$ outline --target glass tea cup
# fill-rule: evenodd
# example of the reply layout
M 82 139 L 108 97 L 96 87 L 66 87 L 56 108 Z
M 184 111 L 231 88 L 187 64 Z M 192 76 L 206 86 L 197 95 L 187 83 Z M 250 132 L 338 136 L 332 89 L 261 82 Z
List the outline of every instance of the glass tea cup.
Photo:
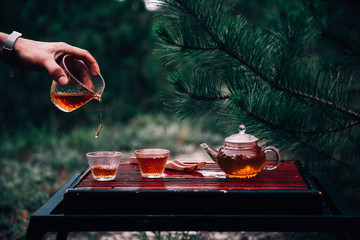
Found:
M 163 172 L 164 172 L 167 161 L 170 154 L 170 151 L 166 149 L 162 149 L 152 148 L 150 149 L 140 149 L 135 151 L 135 153 L 138 163 L 140 170 L 142 176 L 148 178 L 159 178 L 163 176 Z
M 98 151 L 96 152 L 90 152 L 86 154 L 87 159 L 94 179 L 100 181 L 109 181 L 115 179 L 118 168 L 122 157 L 122 153 L 121 152 L 113 151 Z
M 73 111 L 82 106 L 94 98 L 101 101 L 101 97 L 105 87 L 105 83 L 103 78 L 99 72 L 92 68 L 91 69 L 81 60 L 71 55 L 65 55 L 62 59 L 59 64 L 64 70 L 66 74 L 69 81 L 67 85 L 61 86 L 53 79 L 50 91 L 51 100 L 56 107 L 65 112 L 69 112 Z

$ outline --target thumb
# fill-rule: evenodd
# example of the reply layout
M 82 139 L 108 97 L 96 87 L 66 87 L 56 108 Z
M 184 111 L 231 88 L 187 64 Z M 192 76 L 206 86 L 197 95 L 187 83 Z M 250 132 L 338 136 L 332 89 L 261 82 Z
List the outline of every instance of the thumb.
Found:
M 68 84 L 69 81 L 63 69 L 54 61 L 48 61 L 45 67 L 52 78 L 54 80 L 60 85 L 63 86 L 67 84 Z

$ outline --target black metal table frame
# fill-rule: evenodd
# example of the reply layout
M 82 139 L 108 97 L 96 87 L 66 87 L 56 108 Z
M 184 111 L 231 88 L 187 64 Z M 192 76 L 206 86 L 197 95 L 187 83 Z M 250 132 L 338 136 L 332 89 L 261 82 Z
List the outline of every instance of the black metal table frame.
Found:
M 58 232 L 57 239 L 66 239 L 68 232 L 91 231 L 200 231 L 264 231 L 287 232 L 331 232 L 352 238 L 360 228 L 360 216 L 344 197 L 340 193 L 325 173 L 319 172 L 310 174 L 314 181 L 317 182 L 324 195 L 324 213 L 320 215 L 225 215 L 199 214 L 193 215 L 189 214 L 183 215 L 145 215 L 139 214 L 133 215 L 129 214 L 125 215 L 63 215 L 62 204 L 64 192 L 73 182 L 78 180 L 80 173 L 76 174 L 62 187 L 40 208 L 31 215 L 26 235 L 26 239 L 40 239 L 48 232 Z

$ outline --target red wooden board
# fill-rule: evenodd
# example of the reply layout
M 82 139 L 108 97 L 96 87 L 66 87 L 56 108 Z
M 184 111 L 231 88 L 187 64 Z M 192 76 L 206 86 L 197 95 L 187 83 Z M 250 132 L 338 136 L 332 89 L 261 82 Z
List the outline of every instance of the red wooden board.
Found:
M 127 162 L 121 163 L 115 180 L 106 182 L 101 182 L 94 180 L 90 171 L 85 174 L 83 178 L 75 187 L 75 189 L 211 189 L 226 190 L 233 189 L 244 190 L 289 189 L 308 189 L 308 186 L 295 164 L 291 161 L 287 162 L 282 162 L 278 168 L 272 171 L 262 170 L 256 177 L 249 179 L 236 179 L 226 178 L 224 174 L 215 163 L 207 163 L 205 167 L 199 170 L 196 170 L 190 173 L 181 172 L 170 170 L 165 170 L 165 177 L 156 179 L 149 179 L 141 177 L 138 166 Z

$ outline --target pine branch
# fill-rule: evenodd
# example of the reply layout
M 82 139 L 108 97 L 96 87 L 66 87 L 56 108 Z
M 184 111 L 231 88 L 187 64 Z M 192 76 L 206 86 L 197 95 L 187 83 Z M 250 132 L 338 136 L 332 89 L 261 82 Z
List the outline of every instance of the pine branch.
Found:
M 160 22 L 154 26 L 154 30 L 157 35 L 158 35 L 160 39 L 169 44 L 173 46 L 179 47 L 184 50 L 200 50 L 205 51 L 218 50 L 220 49 L 216 46 L 212 47 L 198 46 L 193 46 L 181 44 L 175 40 L 173 38 L 169 32 L 168 32 L 163 23 Z
M 233 58 L 235 59 L 245 66 L 253 72 L 255 73 L 261 78 L 267 82 L 270 83 L 272 82 L 269 78 L 258 69 L 250 64 L 244 59 L 242 58 L 228 46 L 223 42 L 220 39 L 213 30 L 213 29 L 205 24 L 199 16 L 194 13 L 194 11 L 181 0 L 173 0 L 176 2 L 192 17 L 198 22 L 214 41 L 216 43 L 217 47 L 215 48 L 211 48 L 211 50 L 217 49 L 223 51 Z M 187 49 L 197 48 L 206 49 L 205 47 L 201 48 L 202 47 L 194 47 L 186 46 Z M 180 48 L 183 45 L 179 45 Z
M 215 116 L 218 124 L 223 123 L 222 127 L 233 130 L 234 124 L 246 123 L 248 131 L 259 137 L 284 148 L 292 148 L 295 153 L 303 154 L 303 146 L 317 153 L 315 158 L 325 158 L 348 167 L 353 159 L 344 154 L 340 157 L 333 151 L 340 145 L 351 148 L 350 152 L 356 149 L 357 134 L 353 134 L 353 140 L 341 138 L 344 133 L 352 134 L 360 126 L 360 114 L 348 107 L 354 79 L 345 72 L 320 63 L 317 59 L 310 59 L 307 54 L 311 49 L 305 44 L 314 41 L 314 35 L 318 36 L 319 32 L 311 32 L 313 23 L 310 17 L 300 18 L 296 14 L 284 14 L 277 28 L 263 30 L 254 27 L 241 17 L 233 18 L 223 7 L 223 2 L 219 0 L 164 0 L 166 4 L 162 13 L 164 23 L 157 26 L 156 32 L 164 45 L 157 52 L 166 63 L 182 69 L 168 79 L 175 90 L 175 94 L 168 94 L 165 107 L 183 117 L 194 117 Z M 165 26 L 169 27 L 169 32 Z
M 192 81 L 190 79 L 202 78 L 207 79 L 209 77 L 195 76 L 187 77 L 188 79 L 182 79 L 179 73 L 172 73 L 168 78 L 168 80 L 179 93 L 185 94 L 189 97 L 195 100 L 210 101 L 219 101 L 219 102 L 230 99 L 238 106 L 249 116 L 264 124 L 269 126 L 273 129 L 282 131 L 288 134 L 308 135 L 321 134 L 327 134 L 331 133 L 345 130 L 353 127 L 359 124 L 360 122 L 359 120 L 354 121 L 345 123 L 341 126 L 337 127 L 323 128 L 310 129 L 300 128 L 288 128 L 281 124 L 276 124 L 257 114 L 250 110 L 246 105 L 245 100 L 244 91 L 238 91 L 232 94 L 232 96 L 228 95 L 216 95 L 212 96 L 204 95 L 200 95 L 193 92 L 186 88 L 181 82 L 186 81 Z M 255 92 L 247 91 L 247 94 L 252 94 Z M 259 94 L 262 96 L 265 96 L 269 94 Z
M 322 128 L 323 127 L 316 127 L 316 129 L 307 129 L 303 127 L 293 128 L 295 127 L 289 128 L 280 122 L 276 123 L 274 121 L 268 120 L 264 114 L 264 110 L 265 109 L 261 108 L 262 103 L 257 105 L 256 109 L 260 109 L 256 113 L 249 108 L 248 105 L 250 106 L 255 104 L 255 100 L 254 97 L 250 100 L 246 100 L 245 94 L 255 96 L 257 94 L 262 100 L 265 99 L 268 101 L 272 102 L 269 96 L 270 93 L 264 91 L 255 94 L 255 87 L 254 90 L 248 90 L 246 94 L 244 90 L 239 90 L 231 95 L 231 98 L 235 105 L 241 108 L 247 115 L 260 122 L 270 127 L 275 130 L 280 130 L 288 134 L 306 135 L 325 134 L 342 131 L 353 127 L 359 124 L 360 122 L 359 120 L 348 122 L 344 122 L 341 126 L 337 127 Z M 274 98 L 280 98 L 280 96 L 274 96 Z M 268 98 L 264 96 L 268 96 Z M 284 113 L 284 109 L 282 112 Z
M 344 107 L 333 102 L 317 96 L 295 89 L 286 86 L 280 83 L 269 77 L 259 69 L 247 61 L 243 58 L 235 51 L 228 45 L 223 42 L 213 29 L 204 22 L 195 12 L 185 1 L 181 0 L 172 0 L 175 2 L 197 22 L 201 25 L 201 26 L 208 34 L 218 47 L 212 47 L 190 46 L 189 45 L 185 46 L 179 43 L 175 45 L 184 50 L 188 49 L 199 50 L 207 51 L 218 50 L 222 51 L 246 67 L 255 74 L 267 83 L 273 88 L 278 89 L 276 90 L 287 92 L 296 96 L 303 98 L 308 99 L 315 102 L 321 103 L 339 111 L 348 115 L 360 121 L 360 114 L 351 110 L 344 108 Z
M 223 132 L 225 136 L 232 133 L 241 124 L 245 124 L 249 133 L 280 149 L 285 157 L 301 159 L 310 169 L 326 171 L 347 188 L 348 192 L 360 194 L 359 188 L 350 183 L 359 180 L 360 157 L 358 152 L 360 148 L 359 75 L 358 62 L 359 50 L 356 44 L 360 35 L 353 31 L 359 24 L 357 10 L 349 8 L 351 2 L 338 0 L 327 1 L 299 0 L 307 3 L 282 0 L 275 17 L 271 23 L 267 17 L 261 29 L 249 23 L 242 16 L 232 16 L 229 8 L 225 7 L 228 1 L 218 0 L 163 0 L 164 4 L 159 16 L 163 24 L 158 25 L 156 32 L 160 39 L 160 47 L 154 51 L 160 59 L 167 65 L 175 68 L 175 74 L 169 76 L 169 81 L 175 91 L 167 94 L 164 104 L 166 109 L 176 113 L 178 117 L 184 118 L 188 117 L 198 120 L 210 117 L 216 125 L 217 130 Z M 311 15 L 308 8 L 309 1 L 316 7 Z M 336 4 L 329 8 L 325 8 L 329 4 Z
M 283 86 L 279 85 L 276 89 L 286 91 L 296 96 L 304 97 L 305 98 L 318 102 L 322 103 L 328 106 L 352 117 L 357 119 L 358 123 L 360 120 L 360 114 L 351 110 L 345 108 L 332 102 L 322 98 L 303 92 L 293 89 Z
M 230 99 L 230 95 L 218 96 L 211 97 L 203 95 L 198 95 L 186 89 L 183 85 L 179 80 L 179 75 L 175 73 L 173 73 L 168 77 L 168 81 L 173 85 L 176 90 L 182 93 L 187 95 L 191 98 L 196 99 L 194 100 L 213 101 L 221 101 L 225 100 Z
M 353 121 L 342 126 L 335 128 L 311 130 L 301 128 L 299 129 L 291 129 L 283 127 L 280 125 L 275 124 L 253 113 L 252 111 L 242 104 L 239 104 L 239 105 L 245 113 L 258 121 L 263 123 L 271 127 L 275 130 L 280 130 L 290 134 L 312 135 L 319 134 L 326 134 L 345 130 L 353 127 L 359 124 L 360 120 Z

